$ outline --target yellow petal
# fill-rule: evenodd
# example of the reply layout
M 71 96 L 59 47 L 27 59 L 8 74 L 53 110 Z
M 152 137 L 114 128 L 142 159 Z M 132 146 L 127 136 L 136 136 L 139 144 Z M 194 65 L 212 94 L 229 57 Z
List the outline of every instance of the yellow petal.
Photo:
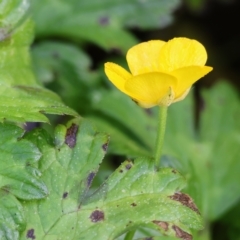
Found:
M 172 101 L 173 103 L 178 102 L 182 100 L 187 96 L 191 89 L 191 87 L 189 87 L 184 93 L 183 91 L 183 95 L 182 93 L 178 98 L 176 98 Z
M 195 65 L 196 66 L 204 66 L 206 62 L 207 58 L 207 54 L 205 49 L 203 45 L 197 41 L 195 40 L 184 38 L 174 38 L 166 43 L 162 48 L 160 54 L 161 71 L 167 72 L 172 71 L 179 68 Z
M 124 87 L 126 80 L 127 80 L 133 76 L 127 71 L 123 68 L 118 65 L 113 63 L 108 62 L 104 64 L 105 68 L 105 72 L 109 80 L 120 90 L 125 93 L 126 93 L 126 91 Z
M 182 96 L 188 88 L 190 88 L 192 85 L 194 83 L 208 73 L 213 69 L 212 67 L 204 66 L 203 67 L 197 66 L 189 66 L 191 67 L 186 67 L 178 69 L 170 73 L 171 75 L 175 76 L 178 80 L 178 84 L 176 89 L 174 89 L 175 95 L 175 100 L 182 97 Z
M 149 108 L 153 107 L 157 105 L 162 106 L 169 106 L 173 101 L 174 103 L 174 99 L 175 95 L 172 88 L 170 87 L 168 92 L 167 93 L 157 104 L 155 103 L 149 103 L 138 101 L 134 99 L 133 100 L 140 106 L 144 108 Z
M 127 81 L 126 80 L 125 88 L 128 92 L 128 95 L 138 102 L 141 106 L 150 107 L 161 104 L 163 99 L 165 99 L 171 88 L 174 89 L 177 87 L 177 79 L 174 77 L 170 75 L 163 73 L 159 73 L 156 72 L 152 73 L 148 73 L 135 76 Z
M 137 45 L 128 50 L 126 58 L 127 58 L 128 65 L 130 70 L 133 75 L 136 75 L 151 72 L 156 72 L 160 70 L 160 51 L 163 46 L 165 43 L 164 41 L 156 40 L 151 40 L 153 41 L 144 42 Z

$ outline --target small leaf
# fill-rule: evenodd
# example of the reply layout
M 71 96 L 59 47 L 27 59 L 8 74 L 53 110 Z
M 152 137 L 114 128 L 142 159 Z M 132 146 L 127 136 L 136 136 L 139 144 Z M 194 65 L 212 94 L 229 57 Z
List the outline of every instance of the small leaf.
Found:
M 39 199 L 45 197 L 48 193 L 46 186 L 43 181 L 39 179 L 41 173 L 33 166 L 37 163 L 41 156 L 41 154 L 36 146 L 30 142 L 21 138 L 23 134 L 23 130 L 13 125 L 5 124 L 0 124 L 0 133 L 1 131 L 0 140 L 0 159 L 1 163 L 0 170 L 0 188 L 6 191 L 11 193 L 17 197 L 23 199 Z
M 19 202 L 12 194 L 5 192 L 1 190 L 0 193 L 0 233 L 1 239 L 5 239 L 18 240 L 19 238 L 19 231 L 23 231 L 25 229 L 25 225 L 26 223 L 22 205 Z

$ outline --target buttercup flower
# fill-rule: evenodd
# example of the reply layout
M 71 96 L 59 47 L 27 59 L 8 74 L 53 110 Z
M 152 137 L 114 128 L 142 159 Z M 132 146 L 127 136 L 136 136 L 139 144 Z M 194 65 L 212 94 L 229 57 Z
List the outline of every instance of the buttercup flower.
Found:
M 105 63 L 105 72 L 110 81 L 121 91 L 129 96 L 141 106 L 145 108 L 149 108 L 158 105 L 169 106 L 171 103 L 179 101 L 185 98 L 194 82 L 195 82 L 212 70 L 212 67 L 206 66 L 207 54 L 203 45 L 195 40 L 184 38 L 175 38 L 167 42 L 159 40 L 154 40 L 141 43 L 129 49 L 126 57 L 130 71 L 130 72 L 114 63 Z

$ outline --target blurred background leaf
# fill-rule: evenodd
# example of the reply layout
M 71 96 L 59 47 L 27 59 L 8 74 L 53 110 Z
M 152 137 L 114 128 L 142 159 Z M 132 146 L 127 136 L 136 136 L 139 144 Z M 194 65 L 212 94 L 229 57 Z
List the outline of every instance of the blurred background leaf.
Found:
M 162 1 L 154 0 L 149 1 L 135 0 L 131 1 L 125 0 L 110 1 L 112 0 L 92 1 L 83 0 L 79 2 L 76 0 L 67 1 L 62 0 L 58 1 L 50 0 L 46 0 L 42 1 L 34 0 L 34 10 L 33 15 L 36 25 L 37 37 L 42 37 L 57 36 L 69 39 L 75 41 L 89 41 L 98 45 L 106 50 L 117 49 L 125 52 L 128 48 L 137 43 L 137 39 L 134 36 L 124 29 L 124 27 L 130 27 L 144 29 L 151 29 L 164 27 L 171 23 L 172 19 L 171 14 L 174 9 L 179 5 L 180 1 L 178 0 L 160 0 Z
M 54 41 L 43 41 L 43 42 L 34 47 L 32 52 L 33 66 L 38 79 L 49 88 L 59 93 L 66 104 L 77 110 L 82 114 L 88 113 L 91 103 L 91 91 L 96 88 L 101 86 L 100 83 L 99 72 L 90 70 L 91 60 L 89 56 L 79 48 L 72 44 L 62 43 Z

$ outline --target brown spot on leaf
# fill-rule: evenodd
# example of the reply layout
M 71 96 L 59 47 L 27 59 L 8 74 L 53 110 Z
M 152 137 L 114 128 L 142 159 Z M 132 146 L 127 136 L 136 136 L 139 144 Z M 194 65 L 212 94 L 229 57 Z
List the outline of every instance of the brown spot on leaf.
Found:
M 71 148 L 73 148 L 76 144 L 76 137 L 78 129 L 78 126 L 76 124 L 72 124 L 67 130 L 67 132 L 65 138 L 65 143 Z
M 34 234 L 34 229 L 29 229 L 27 232 L 27 233 L 26 237 L 31 239 L 35 239 L 36 238 Z
M 104 219 L 104 212 L 103 212 L 99 210 L 95 210 L 95 212 L 94 210 L 90 216 L 90 218 L 92 222 L 97 222 L 105 220 Z
M 2 190 L 6 193 L 9 193 L 11 189 L 9 185 L 6 185 L 2 187 L 1 190 Z
M 106 143 L 102 145 L 102 149 L 106 152 L 108 147 L 109 142 L 106 142 Z
M 120 54 L 118 55 L 123 54 L 122 50 L 120 48 L 116 47 L 112 47 L 111 50 L 111 52 L 115 54 Z
M 123 171 L 124 170 L 120 169 L 119 172 L 122 173 Z
M 173 168 L 172 173 L 176 174 L 178 172 L 174 169 Z
M 136 207 L 138 205 L 136 203 L 132 203 L 131 206 Z
M 190 240 L 194 239 L 191 237 L 193 236 L 188 233 L 182 230 L 182 229 L 175 225 L 173 225 L 172 228 L 175 232 L 176 233 L 175 236 L 184 240 Z
M 67 198 L 68 194 L 68 192 L 64 192 L 62 196 L 63 199 Z
M 138 104 L 137 100 L 136 100 L 132 98 L 132 101 L 137 104 Z
M 98 22 L 100 23 L 98 24 L 105 26 L 109 24 L 109 18 L 106 16 L 99 18 Z
M 88 175 L 87 180 L 87 187 L 90 187 L 94 178 L 96 174 L 95 172 L 92 172 Z
M 129 221 L 126 225 L 126 227 L 129 227 L 132 223 L 132 221 Z
M 52 57 L 56 59 L 59 59 L 60 58 L 60 54 L 58 52 L 54 51 L 53 53 L 52 51 Z
M 178 201 L 185 206 L 189 207 L 190 208 L 194 211 L 198 213 L 199 214 L 200 214 L 198 209 L 196 205 L 194 203 L 192 199 L 186 194 L 180 192 L 176 192 L 174 195 L 170 196 L 171 199 L 177 201 Z
M 163 230 L 167 231 L 168 229 L 169 224 L 166 222 L 162 221 L 158 221 L 154 220 L 153 223 L 157 225 L 163 229 Z
M 124 167 L 128 170 L 130 170 L 132 168 L 132 164 L 130 163 L 129 163 Z
M 150 116 L 154 115 L 153 114 L 152 109 L 148 108 L 149 109 L 144 109 L 146 113 Z
M 13 88 L 16 88 L 24 91 L 28 93 L 37 94 L 39 95 L 39 93 L 43 92 L 42 88 L 30 86 L 22 85 L 14 85 Z M 54 106 L 50 106 L 53 108 L 54 108 Z M 40 112 L 42 112 L 41 110 Z
M 1 42 L 11 37 L 10 36 L 10 35 L 7 30 L 8 29 L 0 28 L 0 42 Z
M 39 122 L 26 122 L 23 127 L 24 127 L 25 131 L 28 132 L 32 131 L 32 130 L 37 128 L 41 126 Z M 18 138 L 18 140 L 21 140 L 21 138 Z

